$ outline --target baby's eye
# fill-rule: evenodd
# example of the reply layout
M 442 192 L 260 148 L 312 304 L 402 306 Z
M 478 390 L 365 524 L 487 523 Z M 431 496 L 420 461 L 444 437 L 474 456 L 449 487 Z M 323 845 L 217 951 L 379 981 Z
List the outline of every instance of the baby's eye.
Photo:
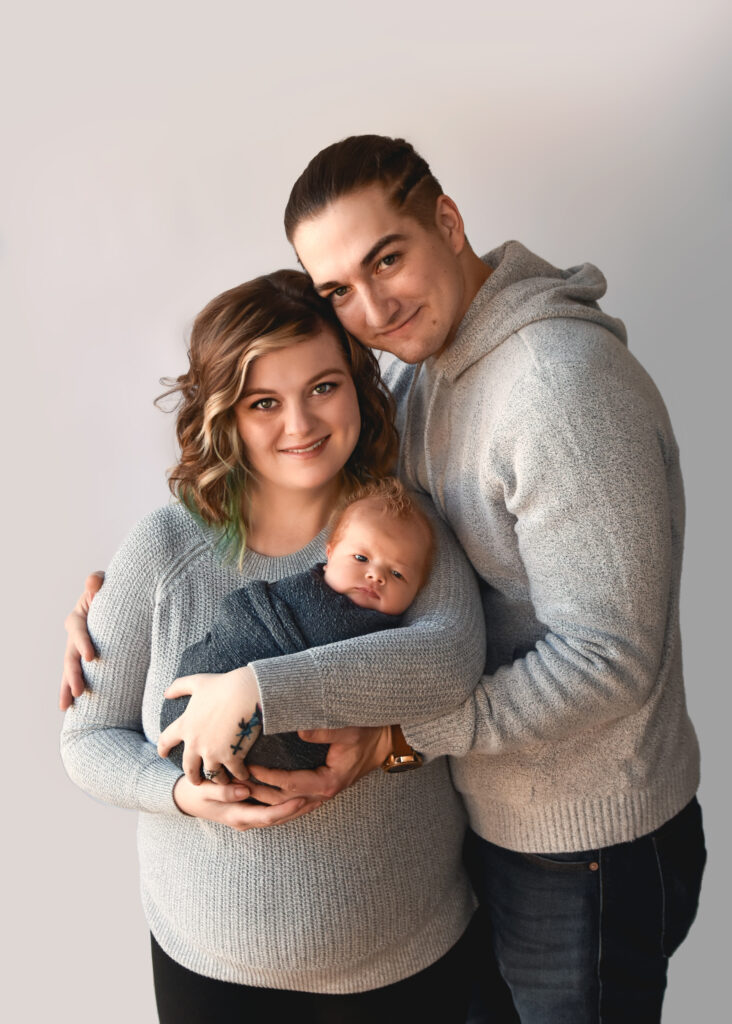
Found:
M 365 556 L 361 554 L 354 554 L 354 559 L 357 561 L 362 562 L 366 562 L 367 560 L 366 556 Z
M 404 579 L 403 575 L 398 571 L 396 570 L 392 570 L 392 575 L 398 579 Z

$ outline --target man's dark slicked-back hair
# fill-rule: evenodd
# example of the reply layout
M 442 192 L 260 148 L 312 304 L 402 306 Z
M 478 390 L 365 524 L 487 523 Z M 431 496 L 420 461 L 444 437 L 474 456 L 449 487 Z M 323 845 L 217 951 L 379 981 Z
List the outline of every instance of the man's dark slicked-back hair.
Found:
M 434 227 L 435 204 L 442 191 L 440 184 L 431 172 L 428 164 L 406 140 L 374 135 L 361 135 L 348 137 L 320 151 L 310 162 L 293 187 L 286 208 L 284 220 L 287 238 L 292 243 L 295 230 L 302 221 L 315 216 L 334 200 L 377 183 L 385 188 L 393 205 L 414 218 L 426 228 Z

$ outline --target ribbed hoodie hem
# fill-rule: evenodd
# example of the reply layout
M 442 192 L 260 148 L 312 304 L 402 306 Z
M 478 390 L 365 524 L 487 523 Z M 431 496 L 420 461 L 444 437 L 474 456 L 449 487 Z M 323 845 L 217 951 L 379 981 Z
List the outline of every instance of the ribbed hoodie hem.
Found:
M 541 805 L 512 805 L 461 790 L 468 812 L 472 829 L 486 840 L 499 846 L 520 852 L 553 853 L 593 850 L 629 841 L 652 832 L 678 813 L 693 797 L 699 785 L 699 762 L 664 778 L 662 785 L 641 790 L 587 796 L 581 799 L 564 799 Z

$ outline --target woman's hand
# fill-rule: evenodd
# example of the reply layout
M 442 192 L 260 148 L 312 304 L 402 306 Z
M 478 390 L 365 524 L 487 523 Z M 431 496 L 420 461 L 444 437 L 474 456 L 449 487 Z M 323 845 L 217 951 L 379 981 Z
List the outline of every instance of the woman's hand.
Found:
M 291 798 L 274 806 L 268 806 L 242 802 L 250 795 L 248 786 L 236 783 L 215 785 L 211 781 L 193 785 L 184 774 L 176 782 L 173 792 L 174 801 L 181 811 L 188 815 L 217 822 L 239 831 L 283 824 L 311 811 L 321 804 L 317 801 L 309 801 L 302 798 Z
M 331 730 L 312 730 L 299 732 L 300 737 L 310 742 L 330 744 L 325 765 L 312 770 L 289 770 L 266 768 L 252 764 L 249 768 L 256 781 L 251 776 L 248 786 L 256 800 L 268 801 L 267 793 L 273 793 L 268 787 L 276 787 L 284 799 L 298 796 L 321 802 L 331 798 L 383 763 L 392 750 L 392 726 L 377 727 L 353 727 Z
M 191 699 L 182 715 L 162 732 L 158 741 L 158 752 L 163 758 L 180 742 L 184 743 L 183 768 L 187 778 L 194 786 L 201 785 L 201 768 L 208 778 L 222 783 L 226 778 L 223 766 L 235 780 L 246 781 L 248 772 L 244 765 L 244 758 L 261 731 L 262 714 L 259 705 L 259 694 L 255 674 L 246 666 L 226 673 L 193 675 L 177 679 L 165 693 L 166 699 L 189 695 Z
M 82 695 L 85 687 L 81 666 L 81 658 L 88 662 L 95 660 L 97 654 L 87 631 L 87 618 L 90 605 L 95 595 L 100 589 L 104 580 L 104 572 L 98 570 L 87 577 L 84 590 L 71 613 L 67 617 L 64 624 L 68 635 L 64 660 L 64 667 L 59 696 L 59 708 L 65 712 L 73 703 L 75 698 Z

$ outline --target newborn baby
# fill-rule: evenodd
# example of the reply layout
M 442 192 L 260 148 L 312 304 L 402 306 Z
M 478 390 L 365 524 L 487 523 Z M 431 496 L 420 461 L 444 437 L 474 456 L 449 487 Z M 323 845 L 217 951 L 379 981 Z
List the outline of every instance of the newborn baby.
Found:
M 428 578 L 434 546 L 434 534 L 426 516 L 410 499 L 400 482 L 392 477 L 362 487 L 347 500 L 335 517 L 326 547 L 327 562 L 305 572 L 271 583 L 252 580 L 223 599 L 211 629 L 203 640 L 184 650 L 177 676 L 230 671 L 257 660 L 296 652 L 399 625 L 400 619 Z M 292 769 L 313 768 L 324 764 L 328 745 L 307 743 L 295 733 L 260 735 L 247 754 L 246 761 L 268 767 Z M 182 714 L 190 698 L 182 697 L 164 701 L 161 716 L 161 731 Z M 182 768 L 183 744 L 178 744 L 167 756 Z

